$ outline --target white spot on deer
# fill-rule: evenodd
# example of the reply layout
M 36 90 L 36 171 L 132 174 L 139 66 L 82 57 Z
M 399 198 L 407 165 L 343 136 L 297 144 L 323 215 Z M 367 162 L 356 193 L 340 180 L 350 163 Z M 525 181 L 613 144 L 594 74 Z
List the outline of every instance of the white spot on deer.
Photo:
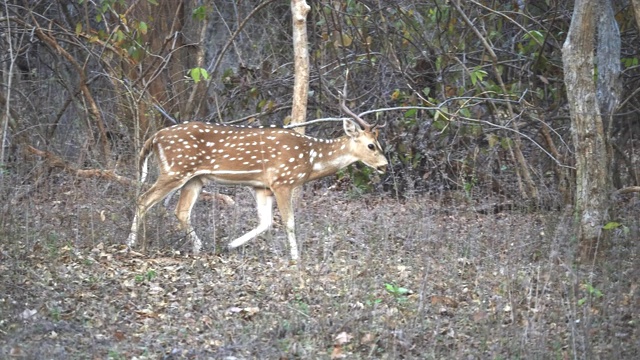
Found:
M 219 165 L 217 164 L 215 165 L 214 165 L 213 169 L 218 169 L 219 167 Z
M 303 158 L 304 156 L 303 152 L 302 154 L 301 152 L 299 155 L 299 158 Z
M 289 162 L 294 162 L 295 160 L 295 158 L 291 157 L 289 160 Z

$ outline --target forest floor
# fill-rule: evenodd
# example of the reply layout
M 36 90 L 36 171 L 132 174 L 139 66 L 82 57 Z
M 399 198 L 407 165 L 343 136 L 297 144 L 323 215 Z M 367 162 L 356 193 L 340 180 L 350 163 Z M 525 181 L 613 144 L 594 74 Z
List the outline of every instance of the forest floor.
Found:
M 123 244 L 129 230 L 134 195 L 110 183 L 62 177 L 54 187 L 39 189 L 8 206 L 0 221 L 0 358 L 33 359 L 396 359 L 578 359 L 633 359 L 640 353 L 640 250 L 637 196 L 624 204 L 629 217 L 618 220 L 622 223 L 595 263 L 581 264 L 574 258 L 576 244 L 570 211 L 550 212 L 513 209 L 494 212 L 464 200 L 453 201 L 423 196 L 398 201 L 380 194 L 356 195 L 352 192 L 307 188 L 296 201 L 297 231 L 302 257 L 296 266 L 290 263 L 286 237 L 278 219 L 270 235 L 256 239 L 239 249 L 221 253 L 222 246 L 257 223 L 252 197 L 247 189 L 219 188 L 237 199 L 235 206 L 201 200 L 194 209 L 196 230 L 205 243 L 204 253 L 195 257 L 174 227 L 175 196 L 167 209 L 157 205 L 146 218 L 146 251 L 139 247 L 129 252 Z

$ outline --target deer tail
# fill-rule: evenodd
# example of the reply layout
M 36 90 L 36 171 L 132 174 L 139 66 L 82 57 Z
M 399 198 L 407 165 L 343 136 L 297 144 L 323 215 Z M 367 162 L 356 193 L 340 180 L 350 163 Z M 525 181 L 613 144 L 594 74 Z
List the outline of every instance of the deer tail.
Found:
M 154 142 L 155 136 L 153 136 L 146 140 L 140 152 L 138 159 L 138 173 L 140 176 L 140 182 L 143 183 L 146 179 L 148 172 L 148 160 L 152 153 Z

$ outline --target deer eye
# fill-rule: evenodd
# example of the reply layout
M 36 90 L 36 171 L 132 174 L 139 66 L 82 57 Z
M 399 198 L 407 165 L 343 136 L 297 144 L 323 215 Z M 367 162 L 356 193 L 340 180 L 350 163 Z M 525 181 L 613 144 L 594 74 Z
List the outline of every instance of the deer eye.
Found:
M 375 150 L 375 146 L 373 144 L 369 144 L 368 147 L 370 150 Z

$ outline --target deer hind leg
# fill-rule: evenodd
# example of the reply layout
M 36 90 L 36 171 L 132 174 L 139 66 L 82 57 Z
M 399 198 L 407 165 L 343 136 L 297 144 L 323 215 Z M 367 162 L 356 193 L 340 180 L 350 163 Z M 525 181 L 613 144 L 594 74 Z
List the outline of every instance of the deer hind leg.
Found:
M 186 231 L 188 239 L 192 241 L 193 245 L 193 253 L 196 254 L 200 252 L 202 246 L 202 242 L 195 232 L 191 225 L 191 213 L 204 184 L 200 177 L 196 177 L 191 179 L 182 187 L 177 207 L 175 213 L 179 221 L 181 230 Z
M 151 188 L 139 197 L 136 208 L 136 212 L 133 220 L 130 234 L 127 240 L 127 245 L 132 248 L 135 244 L 137 239 L 137 235 L 143 219 L 147 211 L 170 193 L 184 185 L 190 178 L 176 178 L 164 177 L 161 175 Z
M 299 256 L 295 233 L 295 223 L 292 197 L 293 189 L 289 188 L 280 188 L 274 191 L 277 204 L 279 210 L 285 227 L 290 246 L 291 258 L 294 262 L 298 260 Z
M 273 219 L 273 195 L 269 189 L 255 189 L 256 206 L 258 214 L 259 222 L 258 226 L 254 229 L 229 243 L 228 248 L 235 248 L 240 246 L 268 230 L 271 226 Z

